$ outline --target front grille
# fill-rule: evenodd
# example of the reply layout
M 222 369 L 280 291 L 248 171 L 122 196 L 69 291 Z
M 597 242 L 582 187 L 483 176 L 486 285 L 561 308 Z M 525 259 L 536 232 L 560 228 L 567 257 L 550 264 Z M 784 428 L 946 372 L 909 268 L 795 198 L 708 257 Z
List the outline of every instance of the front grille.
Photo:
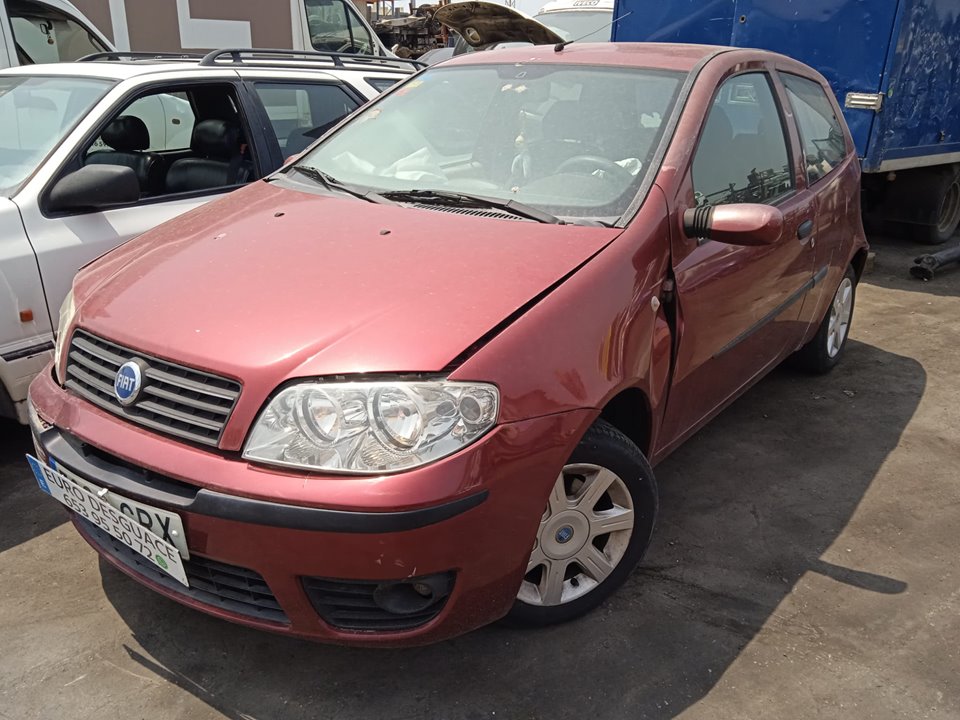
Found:
M 216 446 L 241 390 L 240 384 L 234 381 L 172 363 L 128 349 L 79 329 L 74 332 L 68 356 L 66 387 L 102 408 L 146 427 L 205 445 Z M 145 363 L 140 394 L 132 405 L 122 406 L 116 396 L 113 386 L 117 371 L 122 364 L 135 359 Z
M 425 624 L 437 616 L 445 604 L 446 597 L 421 611 L 409 614 L 394 614 L 380 607 L 374 600 L 374 593 L 380 583 L 376 581 L 365 581 L 343 580 L 314 577 L 303 577 L 302 582 L 311 604 L 324 621 L 337 629 L 362 632 L 380 632 L 409 630 Z
M 86 535 L 103 551 L 137 574 L 173 593 L 193 599 L 204 604 L 258 620 L 289 625 L 289 620 L 263 578 L 254 571 L 195 555 L 183 563 L 190 588 L 186 587 L 158 569 L 139 554 L 83 518 L 73 515 Z

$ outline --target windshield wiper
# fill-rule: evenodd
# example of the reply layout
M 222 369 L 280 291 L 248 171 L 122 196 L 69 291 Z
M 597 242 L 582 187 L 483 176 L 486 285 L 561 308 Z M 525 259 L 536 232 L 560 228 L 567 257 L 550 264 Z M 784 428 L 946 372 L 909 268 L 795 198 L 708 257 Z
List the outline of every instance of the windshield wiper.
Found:
M 382 192 L 382 196 L 390 200 L 443 204 L 458 206 L 469 206 L 483 208 L 499 209 L 514 215 L 546 224 L 567 224 L 564 220 L 526 204 L 513 200 L 504 200 L 466 193 L 427 189 L 412 189 Z
M 285 172 L 295 171 L 315 181 L 328 189 L 339 191 L 372 203 L 393 204 L 390 200 L 368 189 L 349 185 L 341 182 L 327 173 L 311 166 L 293 165 Z

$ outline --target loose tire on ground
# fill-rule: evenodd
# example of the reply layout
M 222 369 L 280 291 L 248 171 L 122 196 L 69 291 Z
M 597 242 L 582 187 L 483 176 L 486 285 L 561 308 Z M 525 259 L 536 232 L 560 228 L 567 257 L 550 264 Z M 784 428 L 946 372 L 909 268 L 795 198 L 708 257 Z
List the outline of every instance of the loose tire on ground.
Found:
M 652 469 L 640 449 L 618 430 L 603 420 L 598 420 L 584 435 L 557 480 L 542 517 L 537 539 L 516 603 L 506 618 L 508 623 L 523 626 L 542 626 L 568 621 L 583 615 L 599 605 L 625 581 L 649 546 L 658 506 L 658 490 Z

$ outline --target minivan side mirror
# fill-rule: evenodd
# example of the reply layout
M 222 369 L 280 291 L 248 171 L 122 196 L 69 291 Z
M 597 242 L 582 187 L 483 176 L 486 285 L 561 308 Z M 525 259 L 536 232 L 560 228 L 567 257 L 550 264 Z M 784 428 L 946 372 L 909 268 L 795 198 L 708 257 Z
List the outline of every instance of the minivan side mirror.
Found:
M 690 238 L 705 238 L 732 245 L 753 246 L 772 244 L 781 238 L 784 222 L 782 211 L 769 205 L 745 203 L 698 207 L 685 210 L 683 216 L 684 233 Z
M 59 179 L 49 192 L 48 209 L 55 212 L 75 210 L 88 210 L 136 202 L 140 197 L 140 189 L 137 177 L 133 169 L 125 166 L 102 164 L 85 166 Z

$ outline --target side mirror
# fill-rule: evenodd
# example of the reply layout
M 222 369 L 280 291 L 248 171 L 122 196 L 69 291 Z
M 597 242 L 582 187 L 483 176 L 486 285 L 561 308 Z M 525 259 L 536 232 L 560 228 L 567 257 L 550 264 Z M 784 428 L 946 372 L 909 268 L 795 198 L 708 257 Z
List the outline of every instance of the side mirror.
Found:
M 727 205 L 707 206 L 687 209 L 683 216 L 684 233 L 690 238 L 705 238 L 732 245 L 755 246 L 772 244 L 779 240 L 782 234 L 784 219 L 780 210 L 772 206 L 759 204 L 731 204 Z
M 140 189 L 137 177 L 133 169 L 125 166 L 103 164 L 87 165 L 61 178 L 50 190 L 48 208 L 53 211 L 88 210 L 136 202 L 140 197 Z

